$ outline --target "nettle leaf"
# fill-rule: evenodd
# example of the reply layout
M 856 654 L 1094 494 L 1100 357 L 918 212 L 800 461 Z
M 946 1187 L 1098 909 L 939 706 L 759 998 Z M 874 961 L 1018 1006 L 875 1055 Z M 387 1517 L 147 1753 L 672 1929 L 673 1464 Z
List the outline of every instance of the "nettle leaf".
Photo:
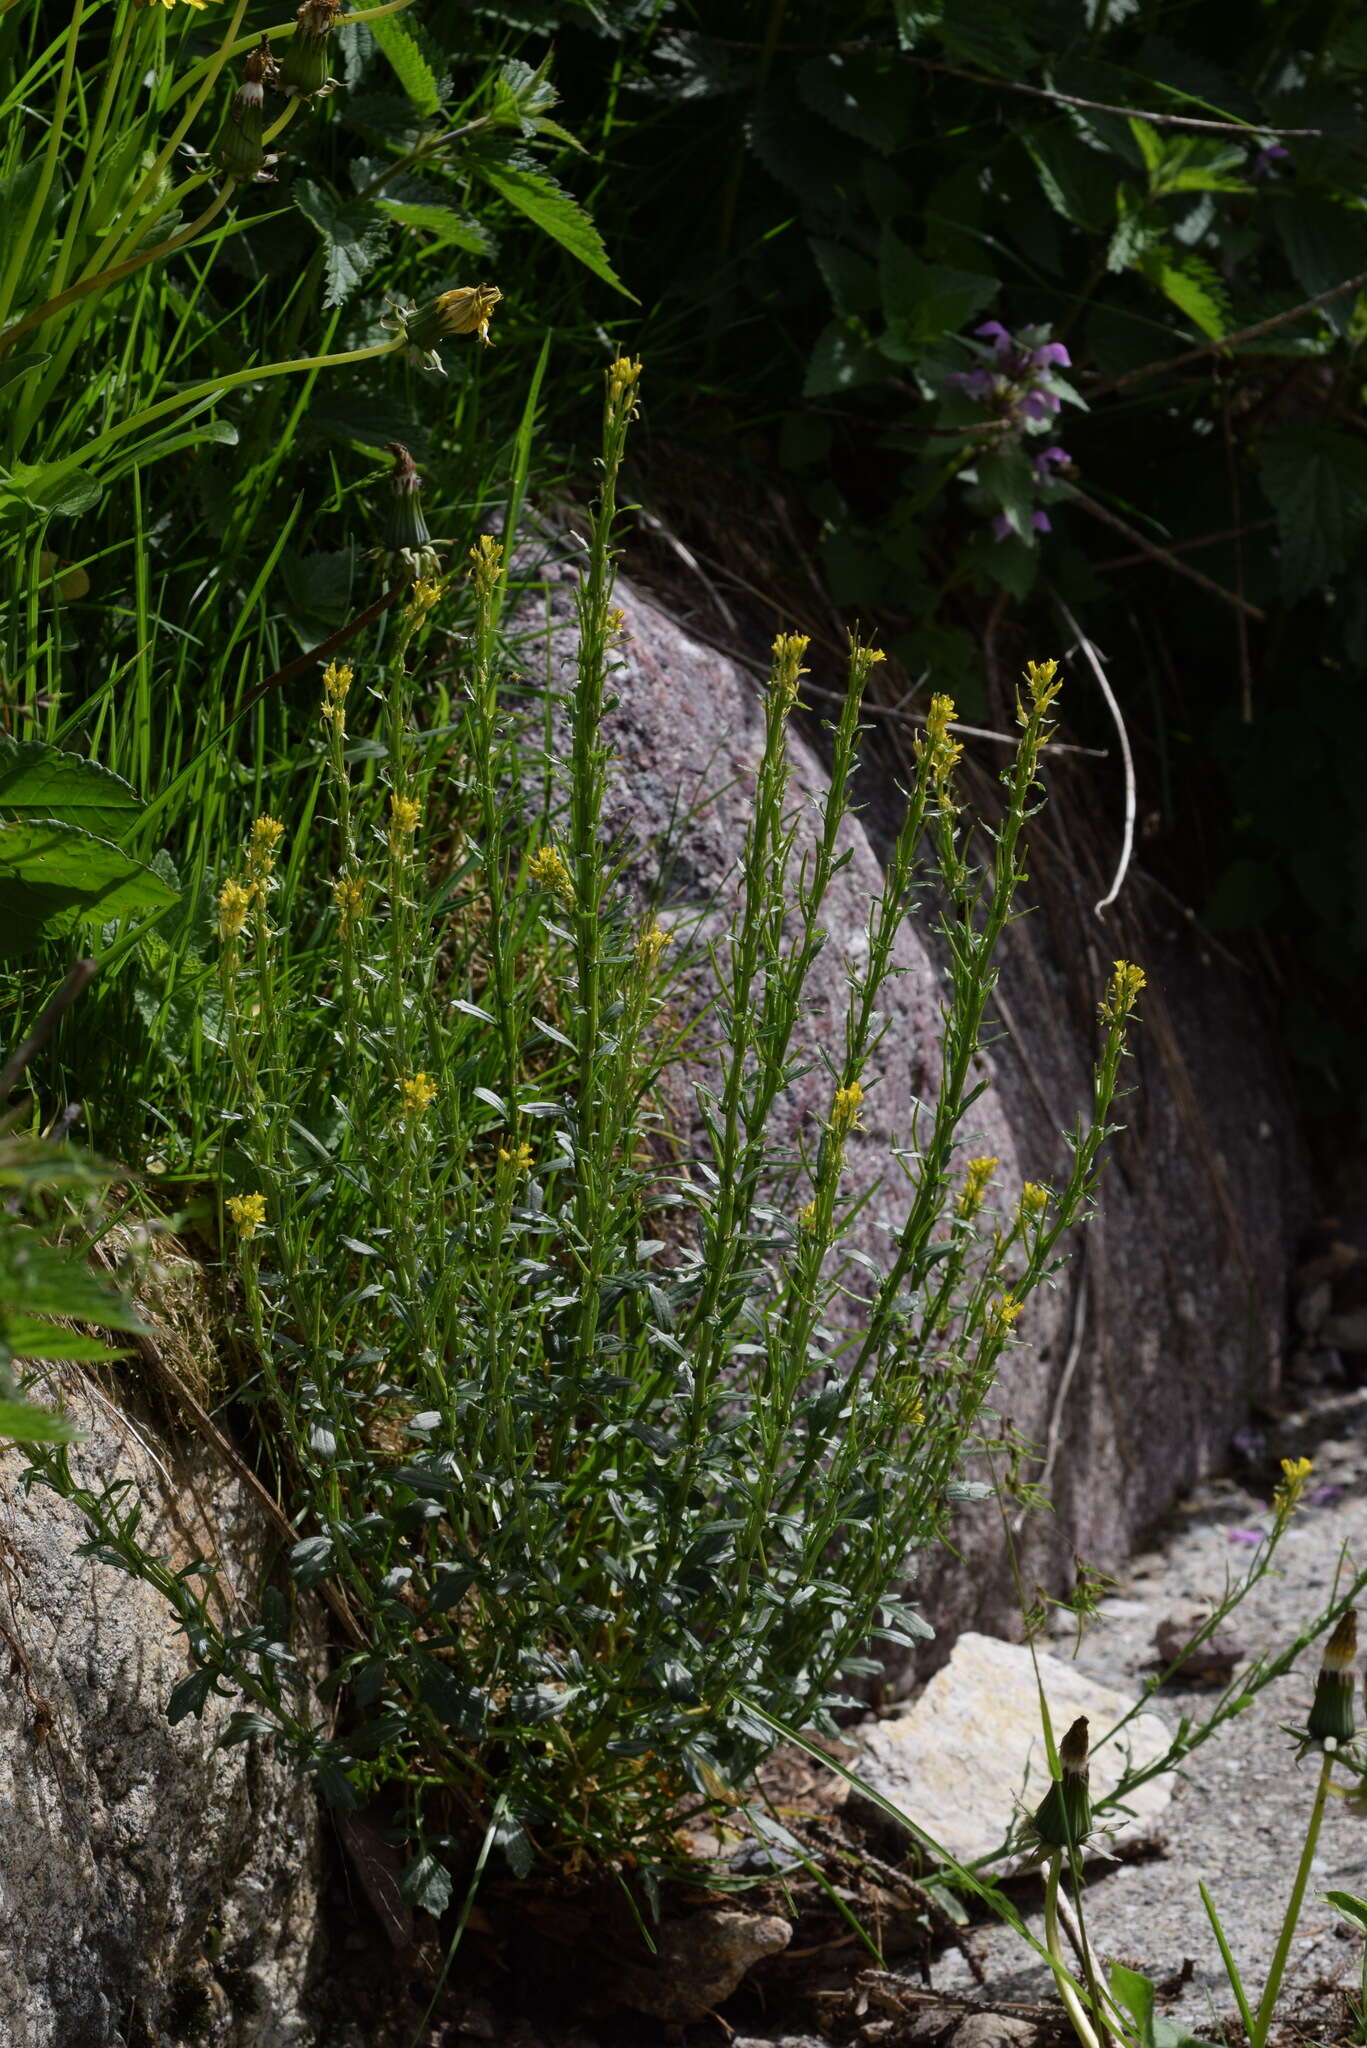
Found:
M 436 78 L 428 62 L 408 29 L 391 16 L 371 17 L 367 24 L 376 44 L 385 56 L 410 101 L 421 115 L 430 116 L 438 110 L 441 97 Z
M 877 310 L 880 297 L 877 269 L 869 259 L 833 241 L 812 237 L 810 247 L 838 315 L 862 314 Z
M 435 248 L 455 247 L 471 255 L 482 256 L 488 253 L 489 237 L 468 217 L 451 207 L 435 203 L 382 198 L 377 202 L 386 216 L 400 226 L 421 230 L 433 238 Z
M 123 778 L 96 763 L 37 741 L 16 742 L 0 735 L 0 812 L 26 811 L 81 826 L 108 840 L 122 839 L 143 808 L 135 791 Z
M 1276 201 L 1274 213 L 1278 235 L 1291 270 L 1308 298 L 1317 296 L 1363 270 L 1362 253 L 1367 214 L 1314 196 L 1298 194 Z M 1320 315 L 1340 336 L 1348 334 L 1353 312 L 1353 295 L 1346 294 L 1322 308 Z
M 1281 547 L 1282 582 L 1287 597 L 1292 600 L 1331 580 L 1347 567 L 1354 542 L 1367 526 L 1367 443 L 1327 424 L 1287 429 L 1264 440 L 1261 456 L 1261 481 L 1277 517 Z
M 805 104 L 831 124 L 882 154 L 890 154 L 907 142 L 917 117 L 916 103 L 909 87 L 907 69 L 881 51 L 833 52 L 809 59 L 797 73 L 798 90 Z
M 877 381 L 887 374 L 877 352 L 845 321 L 838 320 L 830 323 L 818 339 L 809 362 L 804 385 L 804 397 L 811 398 L 834 395 Z
M 1091 232 L 1104 232 L 1115 219 L 1117 175 L 1116 163 L 1104 152 L 1086 143 L 1067 122 L 1060 121 L 1025 132 L 1021 138 L 1035 165 L 1041 187 L 1051 207 L 1072 224 Z
M 11 955 L 28 951 L 49 937 L 60 937 L 82 922 L 164 910 L 177 900 L 178 892 L 148 867 L 111 842 L 56 819 L 26 819 L 0 821 L 0 954 Z
M 474 168 L 500 197 L 523 214 L 594 273 L 624 295 L 632 298 L 613 270 L 597 228 L 575 200 L 548 175 L 520 165 L 477 158 Z
M 1034 508 L 1035 486 L 1029 457 L 1022 447 L 1010 447 L 988 451 L 980 456 L 977 463 L 978 482 L 998 504 L 1018 536 L 1028 543 L 1032 532 L 1031 518 Z
M 325 307 L 339 306 L 357 288 L 383 254 L 388 240 L 389 218 L 378 205 L 358 199 L 341 200 L 307 179 L 299 179 L 292 190 L 295 203 L 321 236 L 325 246 Z
M 1210 339 L 1219 340 L 1227 330 L 1229 323 L 1229 304 L 1223 281 L 1211 265 L 1196 255 L 1176 256 L 1171 250 L 1160 247 L 1144 252 L 1138 264 L 1139 271 L 1152 283 Z
M 1007 0 L 946 0 L 940 30 L 945 45 L 956 55 L 979 68 L 1013 79 L 1024 75 L 1033 60 L 1034 50 L 1023 24 L 1023 9 Z
M 878 346 L 894 362 L 917 362 L 929 347 L 966 325 L 974 315 L 992 303 L 1001 290 L 998 279 L 943 264 L 930 264 L 917 255 L 889 228 L 884 228 L 880 242 L 879 275 L 883 307 L 889 326 Z

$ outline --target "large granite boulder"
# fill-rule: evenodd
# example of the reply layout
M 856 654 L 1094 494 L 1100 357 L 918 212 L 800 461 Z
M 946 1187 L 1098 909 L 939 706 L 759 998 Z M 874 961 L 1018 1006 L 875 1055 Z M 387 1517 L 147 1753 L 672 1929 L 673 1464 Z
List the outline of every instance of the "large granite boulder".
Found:
M 1039 909 L 1010 928 L 1002 947 L 1001 999 L 984 1063 L 991 1083 L 964 1125 L 965 1153 L 998 1157 L 997 1195 L 1008 1205 L 1025 1178 L 1057 1182 L 1067 1170 L 1062 1133 L 1087 1106 L 1098 1002 L 1115 956 L 1137 959 L 1148 973 L 1130 1081 L 1097 1216 L 1057 1288 L 1035 1296 L 996 1388 L 995 1409 L 1040 1450 L 1027 1476 L 1044 1483 L 1054 1511 L 1013 1516 L 1027 1580 L 1058 1590 L 1070 1583 L 1076 1554 L 1105 1571 L 1123 1562 L 1138 1536 L 1196 1477 L 1220 1466 L 1252 1403 L 1276 1382 L 1288 1256 L 1304 1223 L 1309 1190 L 1291 1102 L 1251 980 L 1136 870 L 1105 924 L 1093 912 L 1106 882 L 1079 872 L 1077 787 L 1068 805 L 1072 837 L 1048 810 L 1034 821 L 1027 901 Z M 617 588 L 626 623 L 608 730 L 614 754 L 605 826 L 629 848 L 637 877 L 661 882 L 665 911 L 719 920 L 735 889 L 735 863 L 752 800 L 763 730 L 756 676 L 696 638 L 624 578 Z M 944 974 L 927 915 L 903 926 L 884 1006 L 893 1018 L 849 1158 L 856 1183 L 879 1182 L 893 1141 L 907 1141 L 912 1100 L 934 1095 L 939 1067 Z M 846 828 L 850 857 L 827 896 L 828 942 L 811 977 L 803 1037 L 808 1048 L 841 1043 L 848 962 L 862 948 L 868 902 L 880 879 L 875 840 L 894 807 L 893 767 L 876 723 L 864 744 L 866 813 Z M 1019 1621 L 1000 1512 L 993 1502 L 961 1514 L 956 1557 L 927 1560 L 920 1594 L 941 1635 L 922 1665 L 935 1664 L 967 1627 L 1010 1634 Z M 574 667 L 573 569 L 561 561 L 543 569 L 543 589 L 521 614 L 528 639 L 550 637 L 528 662 L 568 692 Z M 828 1110 L 829 1076 L 816 1062 L 780 1103 L 772 1136 L 786 1150 Z M 794 795 L 806 802 L 808 843 L 824 786 L 818 722 L 791 730 Z M 892 1176 L 862 1211 L 856 1243 L 881 1263 L 900 1209 Z M 965 766 L 989 801 L 1004 752 L 988 746 Z M 819 707 L 844 678 L 815 661 L 807 701 Z
M 77 1555 L 87 1536 L 79 1511 L 46 1488 L 22 1489 L 23 1457 L 11 1449 L 0 1454 L 0 1772 L 0 2038 L 7 2048 L 147 2048 L 184 2041 L 224 2048 L 309 2048 L 319 2037 L 310 2009 L 318 1940 L 319 1830 L 315 1794 L 257 1742 L 218 1747 L 231 1703 L 211 1700 L 203 1718 L 167 1724 L 166 1699 L 191 1665 L 162 1596 L 108 1564 Z M 88 1485 L 108 1476 L 130 1478 L 144 1507 L 144 1540 L 177 1568 L 200 1554 L 220 1563 L 219 1599 L 254 1616 L 267 1540 L 259 1511 L 209 1450 L 192 1449 L 183 1433 L 117 1407 L 95 1385 L 72 1378 L 63 1391 L 84 1438 L 71 1457 Z

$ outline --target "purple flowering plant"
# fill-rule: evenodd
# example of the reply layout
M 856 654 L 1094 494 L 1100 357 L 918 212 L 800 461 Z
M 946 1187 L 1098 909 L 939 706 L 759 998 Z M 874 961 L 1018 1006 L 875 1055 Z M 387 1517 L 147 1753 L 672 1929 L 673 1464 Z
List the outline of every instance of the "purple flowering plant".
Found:
M 1029 326 L 1013 334 L 998 320 L 988 320 L 960 343 L 976 357 L 971 368 L 951 370 L 941 379 L 942 421 L 964 431 L 969 462 L 958 470 L 959 479 L 970 486 L 995 543 L 1015 539 L 1030 550 L 1052 524 L 1048 507 L 1068 494 L 1069 452 L 1056 438 L 1058 417 L 1065 403 L 1081 407 L 1084 403 L 1062 373 L 1071 367 L 1070 351 L 1043 326 Z

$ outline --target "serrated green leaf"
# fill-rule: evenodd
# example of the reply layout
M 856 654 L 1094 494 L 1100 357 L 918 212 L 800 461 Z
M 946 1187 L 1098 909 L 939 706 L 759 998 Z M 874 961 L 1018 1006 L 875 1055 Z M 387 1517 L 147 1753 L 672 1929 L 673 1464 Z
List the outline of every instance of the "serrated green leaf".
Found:
M 488 252 L 488 237 L 473 223 L 455 209 L 436 204 L 381 199 L 378 203 L 386 215 L 398 225 L 422 230 L 434 237 L 436 247 L 456 247 L 468 254 L 482 256 Z
M 1228 329 L 1229 307 L 1222 280 L 1212 266 L 1193 255 L 1175 256 L 1171 250 L 1162 247 L 1145 251 L 1137 267 L 1204 335 L 1213 340 L 1219 340 Z
M 820 238 L 811 238 L 810 246 L 819 270 L 830 294 L 835 311 L 840 316 L 869 313 L 879 305 L 878 273 L 873 263 L 867 258 L 836 242 Z
M 425 1854 L 410 1864 L 403 1873 L 401 1888 L 404 1895 L 416 1908 L 438 1919 L 449 1907 L 452 1896 L 452 1880 L 446 1868 L 430 1854 Z
M 1018 78 L 1028 72 L 1033 56 L 1033 48 L 1022 19 L 1025 10 L 1007 0 L 945 0 L 940 31 L 947 48 L 974 66 L 1005 77 Z
M 572 197 L 548 176 L 525 167 L 479 159 L 474 166 L 496 193 L 524 215 L 594 273 L 628 298 L 634 297 L 619 280 L 610 263 L 598 230 Z
M 1333 427 L 1320 425 L 1288 429 L 1267 438 L 1261 452 L 1261 482 L 1278 518 L 1283 585 L 1288 599 L 1295 599 L 1331 580 L 1346 568 L 1355 539 L 1367 528 L 1367 443 Z
M 818 339 L 809 362 L 804 383 L 804 397 L 811 398 L 829 396 L 877 381 L 888 373 L 876 352 L 844 320 L 831 321 Z
M 385 56 L 413 106 L 423 116 L 434 115 L 440 104 L 440 95 L 436 79 L 429 64 L 408 30 L 392 16 L 371 17 L 367 24 L 377 45 Z
M 1060 121 L 1026 130 L 1021 137 L 1035 165 L 1043 191 L 1051 207 L 1072 224 L 1092 232 L 1102 232 L 1113 223 L 1116 209 L 1117 169 L 1114 160 L 1082 140 L 1067 123 Z
M 80 826 L 112 842 L 123 838 L 143 808 L 137 794 L 123 778 L 89 760 L 36 741 L 17 742 L 0 735 L 0 813 L 26 811 Z
M 111 842 L 56 819 L 26 819 L 0 821 L 0 954 L 14 956 L 93 918 L 110 919 L 141 912 L 163 911 L 178 895 L 155 872 Z
M 1031 517 L 1034 509 L 1035 488 L 1029 457 L 1022 447 L 1009 447 L 986 451 L 977 461 L 978 482 L 1005 514 L 1016 534 L 1028 544 L 1032 533 Z
M 292 190 L 295 203 L 323 239 L 325 251 L 325 307 L 339 306 L 367 275 L 384 252 L 388 240 L 389 219 L 379 206 L 359 199 L 341 200 L 307 179 L 299 179 Z

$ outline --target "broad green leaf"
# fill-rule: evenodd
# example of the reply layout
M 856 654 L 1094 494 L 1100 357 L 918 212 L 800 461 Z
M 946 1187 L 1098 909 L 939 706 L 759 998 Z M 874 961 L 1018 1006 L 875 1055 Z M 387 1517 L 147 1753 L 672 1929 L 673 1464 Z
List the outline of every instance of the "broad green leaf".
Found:
M 385 251 L 389 227 L 387 216 L 377 205 L 358 199 L 340 200 L 306 178 L 297 181 L 292 191 L 296 204 L 324 240 L 326 284 L 323 303 L 329 307 L 340 305 L 364 279 Z
M 480 175 L 502 197 L 595 274 L 628 297 L 632 297 L 615 274 L 597 229 L 573 198 L 546 174 L 515 165 L 479 160 L 474 164 Z
M 421 115 L 430 116 L 436 112 L 440 104 L 440 94 L 435 76 L 410 32 L 393 17 L 370 18 L 367 24 L 378 46 L 385 56 L 412 104 Z
M 1335 1909 L 1363 1932 L 1367 1934 L 1367 1901 L 1345 1891 L 1334 1890 L 1326 1892 L 1323 1896 Z
M 70 468 L 64 463 L 30 464 L 16 461 L 8 475 L 7 486 L 10 492 L 28 506 L 50 517 L 75 516 L 88 510 L 98 503 L 103 493 L 104 485 L 79 468 Z
M 1118 173 L 1114 158 L 1086 143 L 1062 120 L 1022 131 L 1022 139 L 1036 167 L 1042 189 L 1051 207 L 1074 225 L 1092 232 L 1104 232 L 1115 220 Z
M 207 1669 L 200 1669 L 191 1673 L 174 1687 L 167 1702 L 166 1712 L 168 1723 L 173 1727 L 190 1715 L 201 1716 L 213 1685 L 213 1672 Z
M 1315 297 L 1367 268 L 1362 252 L 1367 244 L 1367 213 L 1307 193 L 1277 198 L 1273 213 L 1287 261 L 1307 297 Z M 1345 294 L 1322 309 L 1321 317 L 1341 336 L 1348 334 L 1353 312 L 1353 295 Z
M 73 1442 L 80 1433 L 65 1417 L 22 1400 L 0 1398 L 0 1439 L 18 1443 L 47 1442 Z
M 807 60 L 797 74 L 798 89 L 807 107 L 837 128 L 885 156 L 906 143 L 917 119 L 917 102 L 908 88 L 907 69 L 888 53 L 872 51 L 833 52 Z
M 411 1863 L 404 1872 L 401 1882 L 402 1893 L 420 1910 L 438 1919 L 450 1905 L 452 1896 L 452 1881 L 447 1869 L 430 1854 L 425 1854 Z
M 1154 2048 L 1154 2016 L 1155 1986 L 1148 1977 L 1117 1962 L 1112 1964 L 1110 1970 L 1110 1987 L 1117 2001 L 1135 2020 L 1142 2048 Z
M 888 333 L 878 341 L 881 349 L 893 362 L 917 362 L 928 348 L 962 327 L 995 299 L 1001 289 L 998 279 L 947 265 L 928 263 L 918 256 L 889 228 L 884 228 L 880 242 L 879 275 L 883 308 L 888 321 Z
M 804 397 L 811 398 L 829 396 L 877 381 L 887 374 L 877 352 L 842 320 L 831 321 L 818 339 L 808 365 L 804 386 Z
M 0 735 L 0 813 L 25 811 L 79 826 L 109 841 L 122 839 L 143 807 L 133 788 L 122 778 L 96 763 L 37 741 L 17 742 Z
M 1367 444 L 1326 424 L 1287 429 L 1267 437 L 1262 447 L 1260 480 L 1277 516 L 1281 547 L 1282 580 L 1287 597 L 1293 600 L 1330 581 L 1347 567 L 1354 543 L 1367 526 Z
M 0 821 L 0 955 L 14 955 L 30 949 L 49 937 L 62 936 L 84 921 L 163 910 L 177 899 L 177 892 L 147 866 L 107 840 L 51 818 Z
M 951 52 L 976 67 L 1008 78 L 1019 78 L 1027 72 L 1034 56 L 1032 45 L 1023 23 L 1027 10 L 1009 0 L 945 0 L 940 34 Z
M 813 255 L 829 292 L 837 315 L 864 314 L 875 310 L 879 303 L 879 285 L 877 269 L 869 259 L 834 241 L 814 237 L 810 243 Z

